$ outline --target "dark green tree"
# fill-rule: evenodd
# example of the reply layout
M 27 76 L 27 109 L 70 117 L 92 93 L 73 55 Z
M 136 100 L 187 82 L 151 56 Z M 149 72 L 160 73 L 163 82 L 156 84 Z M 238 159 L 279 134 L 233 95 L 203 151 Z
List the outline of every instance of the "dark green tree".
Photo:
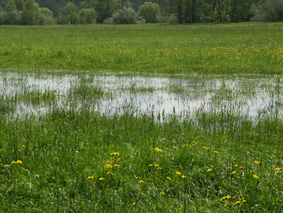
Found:
M 78 7 L 71 2 L 68 2 L 65 7 L 60 10 L 58 17 L 57 15 L 57 20 L 58 24 L 77 24 L 79 22 L 78 11 Z
M 21 17 L 21 23 L 26 25 L 30 25 L 39 24 L 39 18 L 40 14 L 39 5 L 33 0 L 26 0 L 26 2 L 25 2 Z
M 96 13 L 94 9 L 92 8 L 84 8 L 80 10 L 78 15 L 79 17 L 79 23 L 82 24 L 88 24 L 95 23 L 96 21 Z
M 160 14 L 160 9 L 158 3 L 146 2 L 142 5 L 141 5 L 138 11 L 138 15 L 144 19 L 146 23 L 155 23 L 157 22 L 157 18 Z
M 14 0 L 8 0 L 5 6 L 6 11 L 5 16 L 5 24 L 18 24 L 19 22 L 19 14 L 17 10 L 16 4 L 15 4 Z
M 96 22 L 99 23 L 103 23 L 105 19 L 111 17 L 115 10 L 117 9 L 118 5 L 118 1 L 116 0 L 86 0 L 90 8 L 94 8 L 96 12 L 97 18 Z

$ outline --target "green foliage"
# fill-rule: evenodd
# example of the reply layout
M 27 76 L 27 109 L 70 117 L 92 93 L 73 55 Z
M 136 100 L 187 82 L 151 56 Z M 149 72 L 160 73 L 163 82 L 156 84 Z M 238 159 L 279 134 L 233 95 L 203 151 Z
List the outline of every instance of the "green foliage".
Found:
M 155 23 L 157 22 L 157 18 L 160 14 L 160 9 L 158 3 L 146 2 L 142 5 L 141 5 L 138 11 L 138 15 L 144 19 L 146 23 Z
M 39 8 L 40 10 L 40 24 L 49 24 L 47 25 L 53 24 L 55 23 L 55 19 L 54 21 L 52 10 L 51 12 L 48 8 L 41 7 L 43 8 Z
M 131 8 L 124 8 L 116 11 L 113 15 L 113 20 L 115 24 L 135 24 L 136 22 L 136 12 Z
M 283 21 L 283 0 L 268 0 L 264 2 L 260 11 L 261 13 L 262 20 L 267 21 L 274 22 Z
M 77 24 L 79 22 L 78 13 L 78 7 L 71 2 L 70 2 L 63 8 L 62 8 L 59 14 L 56 19 L 58 24 Z
M 0 25 L 3 24 L 4 24 L 5 20 L 5 16 L 6 12 L 4 11 L 2 7 L 0 7 Z
M 104 22 L 104 20 L 112 16 L 114 11 L 115 11 L 118 6 L 118 1 L 116 0 L 86 0 L 86 1 L 89 6 L 90 7 L 95 9 L 97 16 L 97 23 L 101 23 L 100 24 Z
M 14 0 L 16 6 L 18 11 L 22 11 L 24 9 L 25 1 L 26 0 Z
M 14 1 L 15 0 L 8 0 L 5 6 L 7 12 L 16 11 L 17 9 L 16 5 Z
M 26 0 L 21 17 L 21 23 L 27 25 L 32 25 L 39 24 L 39 20 L 40 14 L 39 5 L 33 0 Z
M 96 13 L 94 9 L 93 8 L 89 9 L 91 8 L 84 8 L 80 10 L 78 15 L 79 17 L 79 23 L 82 24 L 88 24 L 95 23 L 96 21 Z

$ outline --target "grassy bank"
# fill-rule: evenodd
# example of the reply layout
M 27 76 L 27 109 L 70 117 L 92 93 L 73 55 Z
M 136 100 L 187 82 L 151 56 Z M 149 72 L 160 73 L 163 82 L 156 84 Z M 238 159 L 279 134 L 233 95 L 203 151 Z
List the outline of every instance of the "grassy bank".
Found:
M 161 73 L 168 73 L 172 74 L 179 73 L 220 74 L 253 73 L 277 74 L 282 73 L 283 49 L 283 23 L 242 23 L 240 24 L 172 25 L 140 25 L 124 26 L 102 25 L 54 26 L 0 26 L 0 68 L 4 69 L 11 68 L 21 69 L 25 68 L 39 70 L 94 70 L 99 71 L 110 70 L 116 72 Z

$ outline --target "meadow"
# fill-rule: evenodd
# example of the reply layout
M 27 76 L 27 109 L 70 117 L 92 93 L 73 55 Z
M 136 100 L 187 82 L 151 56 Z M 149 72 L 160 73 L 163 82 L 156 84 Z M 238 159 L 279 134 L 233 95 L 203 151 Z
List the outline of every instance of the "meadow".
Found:
M 278 74 L 282 73 L 283 49 L 283 23 L 243 23 L 241 24 L 211 24 L 183 26 L 179 25 L 137 25 L 125 26 L 101 25 L 53 26 L 0 26 L 0 68 L 32 69 L 57 70 L 91 70 L 102 71 L 109 70 L 113 72 L 152 73 L 166 73 L 170 74 L 185 73 L 214 74 L 233 74 L 237 73 Z
M 83 26 L 0 26 L 0 65 L 0 212 L 241 212 L 283 212 L 283 178 L 283 108 L 282 57 L 283 23 L 244 23 L 240 24 L 200 25 L 148 25 L 126 26 L 95 25 Z M 157 97 L 153 106 L 151 97 Z

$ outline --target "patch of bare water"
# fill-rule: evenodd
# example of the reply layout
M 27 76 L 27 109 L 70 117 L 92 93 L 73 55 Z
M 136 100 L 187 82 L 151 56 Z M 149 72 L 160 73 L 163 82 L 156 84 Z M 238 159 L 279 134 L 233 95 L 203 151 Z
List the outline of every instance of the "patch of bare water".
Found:
M 102 114 L 111 115 L 115 113 L 121 114 L 130 111 L 137 114 L 149 113 L 162 116 L 175 115 L 182 117 L 192 115 L 199 112 L 216 112 L 223 111 L 253 117 L 261 115 L 266 115 L 275 114 L 282 117 L 282 80 L 277 76 L 204 76 L 190 75 L 175 77 L 124 76 L 112 74 L 94 74 L 64 75 L 29 73 L 6 73 L 0 74 L 0 96 L 5 97 L 13 97 L 16 106 L 11 115 L 17 116 L 33 114 L 42 114 L 50 112 L 54 109 L 63 108 L 67 109 L 72 108 L 79 110 L 84 107 Z M 33 91 L 38 91 L 39 103 L 35 104 Z M 47 101 L 40 101 L 47 96 Z M 50 92 L 54 95 L 49 97 Z M 48 100 L 53 97 L 52 102 Z

